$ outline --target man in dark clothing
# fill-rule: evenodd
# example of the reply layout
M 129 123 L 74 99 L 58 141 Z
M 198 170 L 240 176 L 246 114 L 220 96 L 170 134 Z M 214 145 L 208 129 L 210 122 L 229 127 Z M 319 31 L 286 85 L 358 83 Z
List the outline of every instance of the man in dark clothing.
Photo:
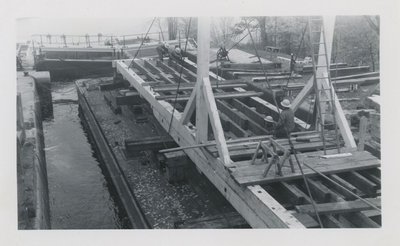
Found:
M 224 60 L 224 59 L 228 61 L 230 61 L 228 55 L 229 52 L 226 49 L 224 45 L 221 45 L 221 46 L 217 52 L 217 59 L 220 60 Z
M 271 116 L 268 116 L 264 118 L 265 122 L 265 129 L 268 135 L 273 135 L 274 133 L 276 123 Z
M 294 118 L 294 113 L 292 109 L 290 108 L 291 106 L 290 102 L 288 99 L 284 99 L 281 103 L 281 104 L 283 108 L 280 115 L 279 120 L 276 126 L 275 132 L 275 136 L 278 138 L 285 138 L 293 131 L 295 127 Z
M 168 44 L 164 42 L 164 43 L 156 48 L 156 50 L 159 56 L 160 61 L 163 61 L 163 57 L 168 55 Z
M 181 50 L 178 45 L 176 45 L 174 50 L 171 52 L 170 57 L 177 61 L 177 62 L 181 62 L 182 58 L 182 54 Z

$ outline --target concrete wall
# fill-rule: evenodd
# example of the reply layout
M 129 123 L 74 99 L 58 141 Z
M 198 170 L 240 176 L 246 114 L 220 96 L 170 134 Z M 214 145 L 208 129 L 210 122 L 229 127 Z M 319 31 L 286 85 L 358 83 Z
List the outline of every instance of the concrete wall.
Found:
M 44 140 L 42 122 L 41 97 L 37 91 L 38 84 L 50 81 L 50 76 L 48 72 L 31 72 L 31 76 L 26 76 L 20 71 L 17 78 L 18 97 L 17 102 L 17 166 L 18 198 L 18 229 L 50 229 L 50 216 L 48 186 L 46 162 L 44 147 Z

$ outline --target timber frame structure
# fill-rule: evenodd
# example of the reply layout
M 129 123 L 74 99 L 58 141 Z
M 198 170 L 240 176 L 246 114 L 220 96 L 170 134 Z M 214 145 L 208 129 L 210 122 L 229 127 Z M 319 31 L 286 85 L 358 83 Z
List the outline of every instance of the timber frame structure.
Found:
M 308 208 L 310 197 L 300 191 L 296 184 L 291 182 L 301 180 L 302 174 L 281 163 L 282 175 L 270 172 L 264 175 L 268 163 L 256 153 L 257 144 L 271 141 L 271 136 L 267 135 L 264 128 L 263 115 L 270 114 L 276 117 L 279 110 L 272 104 L 261 98 L 262 92 L 245 90 L 247 87 L 254 89 L 249 84 L 242 81 L 227 81 L 209 71 L 210 21 L 205 17 L 199 17 L 198 39 L 197 65 L 187 60 L 180 63 L 167 58 L 167 63 L 150 59 L 129 59 L 113 61 L 113 67 L 151 106 L 155 117 L 161 125 L 190 158 L 200 170 L 253 228 L 306 228 L 313 220 L 314 210 Z M 333 227 L 378 227 L 380 225 L 361 211 L 372 209 L 360 200 L 355 200 L 351 193 L 360 194 L 380 207 L 380 188 L 380 160 L 365 151 L 356 151 L 356 145 L 338 100 L 335 99 L 337 121 L 347 155 L 334 158 L 315 158 L 323 155 L 321 151 L 321 139 L 315 131 L 308 131 L 310 126 L 296 117 L 296 128 L 304 131 L 292 134 L 294 146 L 298 151 L 300 161 L 327 175 L 341 185 L 325 185 L 320 176 L 310 169 L 303 167 L 315 198 L 322 202 L 316 206 L 321 211 L 331 203 L 335 206 L 341 203 L 342 210 L 334 211 L 330 210 L 323 215 L 323 224 Z M 280 187 L 271 193 L 278 191 L 286 194 L 296 207 L 297 212 L 287 210 L 284 205 L 274 197 L 266 187 Z M 313 88 L 313 83 L 311 78 L 291 105 L 295 111 Z M 334 19 L 324 18 L 324 22 L 327 40 L 327 49 L 330 53 L 333 34 Z M 289 150 L 289 141 L 285 139 L 277 139 L 276 146 Z M 291 160 L 290 152 L 277 149 L 270 152 L 279 155 L 285 154 Z M 231 133 L 233 140 L 226 140 L 227 128 Z M 325 75 L 327 71 L 318 70 L 318 74 Z M 307 144 L 299 140 L 303 138 L 308 139 Z M 357 184 L 348 181 L 353 177 Z M 185 75 L 181 79 L 178 71 Z M 320 47 L 320 54 L 326 47 Z M 172 79 L 179 79 L 179 85 Z M 321 82 L 320 87 L 327 86 Z

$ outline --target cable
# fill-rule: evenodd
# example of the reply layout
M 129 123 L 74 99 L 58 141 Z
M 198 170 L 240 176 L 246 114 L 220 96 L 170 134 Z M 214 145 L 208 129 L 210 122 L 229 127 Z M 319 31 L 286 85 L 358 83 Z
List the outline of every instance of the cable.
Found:
M 171 118 L 169 124 L 168 130 L 168 134 L 169 134 L 172 126 L 173 118 L 176 106 L 177 100 L 178 95 L 180 87 L 182 74 L 183 70 L 183 66 L 182 64 L 183 60 L 183 56 L 181 56 L 180 59 L 181 60 L 179 77 L 178 84 L 174 101 L 173 108 L 171 115 Z M 188 42 L 188 37 L 190 32 L 191 22 L 192 18 L 190 17 L 189 21 L 188 28 L 186 36 L 185 48 L 184 53 L 186 53 L 187 46 Z
M 128 70 L 132 65 L 135 58 L 136 58 L 140 51 L 143 45 L 145 39 L 146 39 L 149 32 L 150 31 L 153 24 L 157 18 L 158 17 L 154 17 L 151 23 L 151 24 L 148 29 L 146 33 L 144 38 L 142 38 L 142 41 L 132 60 L 129 66 L 128 65 Z
M 296 61 L 300 52 L 301 47 L 304 39 L 305 33 L 306 31 L 308 26 L 308 22 L 307 21 L 305 27 L 303 31 L 301 40 L 296 53 L 295 54 L 294 61 Z M 290 74 L 285 87 L 287 88 L 290 80 L 292 76 L 292 73 L 290 73 Z
M 296 162 L 302 175 L 306 188 L 311 200 L 313 208 L 314 208 L 315 214 L 317 218 L 321 228 L 323 228 L 323 225 L 319 215 L 311 192 L 306 178 L 297 156 L 296 151 L 292 142 L 290 138 L 290 135 L 288 130 L 286 126 L 284 126 L 285 130 L 289 143 L 292 152 L 295 157 Z M 271 88 L 268 81 L 266 73 L 264 69 L 263 64 L 259 55 L 253 38 L 250 31 L 248 24 L 246 20 L 246 26 L 252 42 L 252 44 L 255 50 L 256 55 L 261 66 L 263 70 L 264 75 L 268 86 L 270 90 Z M 272 93 L 273 100 L 276 108 L 279 115 L 280 120 L 281 118 L 280 109 L 276 100 L 274 93 Z
M 268 85 L 268 89 L 272 89 L 272 88 L 269 83 L 266 72 L 262 63 L 261 59 L 259 55 L 256 47 L 255 44 L 254 40 L 249 28 L 249 25 L 246 20 L 246 27 L 248 31 L 248 33 L 251 39 L 254 49 L 255 52 L 261 67 L 267 84 Z M 275 101 L 275 96 L 274 99 Z
M 162 40 L 165 41 L 163 31 L 161 27 L 160 19 L 158 19 L 158 23 L 161 34 Z

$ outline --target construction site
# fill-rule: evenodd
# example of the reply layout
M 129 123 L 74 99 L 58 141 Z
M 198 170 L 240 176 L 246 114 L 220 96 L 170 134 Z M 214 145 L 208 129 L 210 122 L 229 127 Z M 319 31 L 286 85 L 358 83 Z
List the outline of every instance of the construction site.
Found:
M 382 228 L 380 103 L 379 16 L 331 16 L 215 18 L 202 17 L 172 18 L 154 18 L 146 22 L 146 32 L 132 35 L 81 35 L 35 34 L 28 42 L 17 44 L 17 129 L 18 229 L 212 229 L 235 228 Z M 82 169 L 88 164 L 85 158 L 95 158 L 100 190 L 83 191 L 89 184 L 85 183 L 93 171 Z M 76 198 L 81 196 L 94 201 L 94 192 L 108 202 L 104 207 L 113 207 L 109 224 L 97 224 L 108 220 L 97 203 L 89 205 Z M 90 223 L 86 211 L 94 210 L 100 218 Z M 58 150 L 74 150 L 79 151 L 60 157 Z M 81 206 L 82 211 L 73 216 L 71 211 Z M 68 176 L 72 181 L 66 184 L 61 176 Z M 76 195 L 65 198 L 57 192 Z M 71 127 L 66 122 L 75 122 L 76 129 Z M 84 135 L 84 148 L 78 143 Z M 57 174 L 62 169 L 65 175 Z

